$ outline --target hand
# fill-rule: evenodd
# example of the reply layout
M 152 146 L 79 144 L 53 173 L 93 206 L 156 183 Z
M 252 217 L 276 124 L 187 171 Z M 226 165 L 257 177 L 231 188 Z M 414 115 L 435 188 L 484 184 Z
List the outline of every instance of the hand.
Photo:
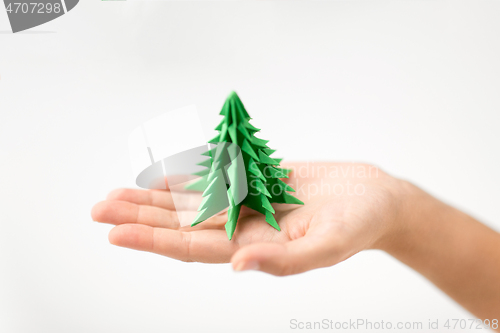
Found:
M 115 245 L 155 253 L 188 262 L 193 261 L 211 263 L 231 262 L 236 271 L 254 269 L 281 276 L 304 272 L 312 269 L 334 265 L 365 249 L 381 248 L 391 239 L 393 231 L 397 229 L 400 192 L 403 187 L 401 182 L 371 165 L 343 163 L 294 163 L 281 166 L 293 170 L 287 182 L 296 190 L 296 196 L 304 202 L 304 206 L 273 204 L 281 231 L 276 230 L 266 223 L 263 215 L 243 206 L 233 239 L 228 241 L 224 227 L 228 213 L 219 214 L 194 227 L 180 227 L 170 191 L 122 189 L 112 191 L 105 201 L 96 204 L 92 210 L 92 217 L 95 221 L 117 225 L 109 232 L 109 242 Z M 176 200 L 178 214 L 190 214 L 194 217 L 201 193 L 185 192 L 181 208 Z

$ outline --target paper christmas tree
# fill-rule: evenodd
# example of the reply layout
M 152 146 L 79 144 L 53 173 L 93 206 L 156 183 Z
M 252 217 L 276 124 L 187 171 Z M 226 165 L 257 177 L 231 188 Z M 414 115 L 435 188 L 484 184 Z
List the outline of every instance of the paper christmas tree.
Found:
M 274 217 L 275 211 L 270 203 L 304 204 L 303 202 L 286 192 L 296 192 L 290 186 L 279 178 L 287 178 L 290 170 L 278 167 L 282 159 L 269 157 L 276 151 L 267 146 L 268 141 L 255 137 L 255 133 L 261 130 L 250 124 L 250 117 L 237 94 L 233 91 L 226 100 L 220 113 L 224 118 L 215 129 L 220 133 L 209 142 L 216 147 L 202 154 L 210 158 L 199 164 L 208 168 L 195 174 L 202 177 L 195 182 L 185 187 L 189 189 L 203 191 L 203 199 L 198 209 L 198 214 L 192 223 L 192 226 L 204 221 L 228 207 L 228 219 L 225 228 L 230 241 L 235 230 L 242 204 L 264 215 L 267 223 L 279 231 L 280 227 Z M 240 153 L 239 159 L 235 157 Z

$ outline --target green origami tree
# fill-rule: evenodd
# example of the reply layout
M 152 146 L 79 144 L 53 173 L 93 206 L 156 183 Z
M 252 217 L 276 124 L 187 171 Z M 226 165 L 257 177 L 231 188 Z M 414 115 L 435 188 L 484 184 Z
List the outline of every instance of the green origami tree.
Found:
M 192 227 L 228 207 L 228 219 L 225 228 L 230 241 L 235 230 L 242 204 L 265 215 L 265 221 L 280 232 L 280 228 L 273 215 L 275 211 L 270 203 L 304 204 L 303 202 L 286 192 L 296 192 L 290 186 L 279 178 L 287 178 L 290 170 L 279 168 L 280 159 L 269 157 L 275 152 L 266 145 L 268 141 L 255 137 L 255 133 L 261 130 L 250 124 L 250 117 L 237 94 L 233 91 L 226 100 L 220 113 L 224 117 L 216 129 L 220 133 L 208 142 L 217 146 L 202 155 L 210 157 L 205 161 L 199 164 L 208 168 L 195 174 L 202 177 L 186 187 L 186 189 L 203 191 L 203 199 L 198 209 L 198 214 L 192 223 Z

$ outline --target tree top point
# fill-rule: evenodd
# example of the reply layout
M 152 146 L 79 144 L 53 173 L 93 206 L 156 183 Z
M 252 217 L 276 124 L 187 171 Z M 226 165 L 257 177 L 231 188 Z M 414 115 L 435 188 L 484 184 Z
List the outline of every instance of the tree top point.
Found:
M 227 98 L 229 99 L 238 98 L 239 98 L 236 92 L 235 91 L 231 91 Z

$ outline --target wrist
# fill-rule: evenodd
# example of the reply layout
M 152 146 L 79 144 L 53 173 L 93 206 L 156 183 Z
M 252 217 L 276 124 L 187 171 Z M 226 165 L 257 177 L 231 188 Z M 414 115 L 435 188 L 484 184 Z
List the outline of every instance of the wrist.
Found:
M 433 213 L 435 213 L 439 206 L 445 206 L 441 202 L 411 183 L 405 180 L 395 179 L 391 188 L 393 201 L 390 206 L 391 212 L 387 213 L 388 217 L 387 226 L 384 233 L 376 243 L 374 248 L 384 251 L 396 257 L 401 252 L 410 247 L 417 242 L 422 229 L 426 229 L 426 225 L 432 218 Z

